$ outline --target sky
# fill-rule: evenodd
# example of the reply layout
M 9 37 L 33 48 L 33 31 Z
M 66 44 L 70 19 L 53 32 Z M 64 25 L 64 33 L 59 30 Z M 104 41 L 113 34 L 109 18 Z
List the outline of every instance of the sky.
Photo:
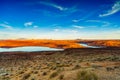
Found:
M 0 0 L 0 39 L 120 39 L 120 0 Z

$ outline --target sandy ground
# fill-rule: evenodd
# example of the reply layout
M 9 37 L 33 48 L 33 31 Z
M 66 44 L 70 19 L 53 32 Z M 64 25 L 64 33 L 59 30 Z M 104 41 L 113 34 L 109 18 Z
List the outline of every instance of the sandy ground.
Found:
M 107 49 L 68 49 L 64 51 L 50 52 L 33 52 L 29 53 L 23 52 L 16 52 L 4 53 L 0 53 L 0 80 L 120 80 L 120 49 L 114 49 L 111 48 Z M 80 75 L 77 74 L 79 73 Z M 82 79 L 83 78 L 85 79 Z

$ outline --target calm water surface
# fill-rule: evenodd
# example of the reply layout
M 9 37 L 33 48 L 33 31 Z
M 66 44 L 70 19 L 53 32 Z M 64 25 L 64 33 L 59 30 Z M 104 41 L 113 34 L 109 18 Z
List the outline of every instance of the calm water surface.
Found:
M 95 46 L 91 46 L 86 43 L 80 43 L 80 45 L 81 45 L 88 48 L 101 48 L 103 47 Z
M 46 47 L 42 47 L 30 46 L 25 46 L 27 47 L 23 47 L 9 48 L 0 48 L 0 52 L 9 52 L 20 51 L 27 52 L 40 51 L 61 51 L 65 49 L 59 49 Z

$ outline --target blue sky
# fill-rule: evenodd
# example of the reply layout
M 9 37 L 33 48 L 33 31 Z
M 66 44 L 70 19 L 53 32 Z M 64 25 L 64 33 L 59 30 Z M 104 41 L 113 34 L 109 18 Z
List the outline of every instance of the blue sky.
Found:
M 0 0 L 0 39 L 18 39 L 22 38 L 33 39 L 120 39 L 120 0 Z

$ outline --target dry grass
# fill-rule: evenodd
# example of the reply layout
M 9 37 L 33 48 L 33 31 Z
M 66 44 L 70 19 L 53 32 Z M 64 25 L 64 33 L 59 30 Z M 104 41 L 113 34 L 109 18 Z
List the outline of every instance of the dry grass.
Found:
M 85 70 L 81 70 L 83 71 L 79 71 L 77 74 L 77 76 L 76 80 L 98 80 L 98 76 L 94 73 L 90 71 Z

